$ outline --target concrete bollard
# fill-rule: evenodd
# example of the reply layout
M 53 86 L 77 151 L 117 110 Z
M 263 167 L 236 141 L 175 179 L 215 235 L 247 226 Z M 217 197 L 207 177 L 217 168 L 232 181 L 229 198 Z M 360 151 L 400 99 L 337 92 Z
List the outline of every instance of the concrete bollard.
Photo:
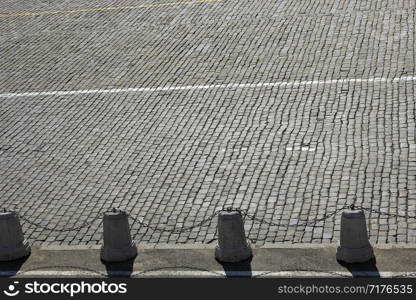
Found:
M 240 211 L 227 210 L 219 213 L 218 220 L 218 244 L 215 249 L 215 257 L 218 261 L 231 263 L 246 260 L 252 256 L 252 252 L 250 244 L 247 240 L 245 235 L 242 217 Z
M 113 209 L 113 210 L 105 213 L 103 218 L 104 236 L 104 244 L 101 249 L 101 260 L 109 262 L 122 262 L 133 258 L 137 256 L 137 248 L 131 238 L 127 214 L 125 212 Z
M 337 248 L 336 259 L 348 263 L 360 263 L 368 261 L 374 258 L 373 249 L 368 239 L 365 216 L 363 210 L 347 210 L 342 213 L 341 223 L 340 246 Z
M 31 250 L 29 244 L 24 238 L 24 237 L 18 215 L 15 212 L 5 211 L 0 213 L 0 261 L 9 261 L 19 259 L 25 257 L 29 255 Z

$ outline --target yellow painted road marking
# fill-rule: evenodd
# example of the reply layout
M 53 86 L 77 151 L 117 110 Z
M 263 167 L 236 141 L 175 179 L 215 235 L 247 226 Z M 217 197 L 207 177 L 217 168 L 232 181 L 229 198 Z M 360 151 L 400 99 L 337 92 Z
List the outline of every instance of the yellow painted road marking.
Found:
M 202 3 L 215 2 L 219 2 L 223 0 L 197 0 L 195 1 L 184 1 L 165 3 L 146 4 L 134 6 L 127 6 L 111 7 L 97 8 L 85 9 L 63 10 L 50 11 L 34 12 L 27 12 L 7 14 L 0 14 L 0 17 L 13 17 L 26 16 L 49 15 L 57 14 L 91 12 L 104 11 L 124 10 L 129 9 L 149 8 L 152 7 L 162 7 L 167 6 L 184 5 Z

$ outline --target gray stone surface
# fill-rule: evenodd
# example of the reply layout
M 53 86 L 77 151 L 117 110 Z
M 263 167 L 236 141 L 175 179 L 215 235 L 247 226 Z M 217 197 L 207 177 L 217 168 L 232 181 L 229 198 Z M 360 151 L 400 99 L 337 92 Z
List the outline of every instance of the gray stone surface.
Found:
M 415 75 L 415 1 L 331 1 L 312 1 L 226 0 L 218 2 L 148 8 L 32 16 L 0 17 L 0 94 L 11 93 L 145 87 L 154 87 L 346 79 L 332 84 L 266 86 L 254 88 L 214 88 L 132 93 L 57 95 L 0 98 L 0 206 L 16 210 L 21 214 L 25 235 L 31 242 L 47 244 L 96 244 L 101 242 L 102 230 L 97 215 L 114 206 L 124 209 L 137 219 L 132 225 L 132 237 L 136 242 L 166 243 L 207 243 L 216 238 L 216 218 L 183 232 L 174 229 L 198 225 L 224 205 L 247 209 L 257 220 L 246 219 L 245 231 L 253 242 L 327 243 L 339 239 L 340 213 L 316 224 L 312 221 L 331 214 L 346 204 L 352 203 L 388 213 L 416 216 L 415 81 L 351 81 L 347 79 L 392 78 Z M 371 242 L 416 242 L 416 220 L 366 212 Z M 1 14 L 54 10 L 66 10 L 143 4 L 143 1 L 63 1 L 6 1 L 0 3 Z M 140 225 L 140 220 L 157 229 Z

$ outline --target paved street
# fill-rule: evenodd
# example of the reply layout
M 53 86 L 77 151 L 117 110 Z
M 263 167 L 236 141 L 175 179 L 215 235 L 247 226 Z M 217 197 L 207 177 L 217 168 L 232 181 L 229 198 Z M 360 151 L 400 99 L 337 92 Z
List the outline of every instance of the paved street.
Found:
M 257 219 L 246 218 L 246 232 L 253 242 L 323 243 L 336 242 L 339 238 L 341 207 L 352 204 L 385 213 L 366 212 L 371 242 L 375 243 L 416 242 L 416 126 L 415 122 L 416 68 L 415 34 L 416 0 L 209 0 L 205 1 L 99 0 L 84 1 L 4 0 L 0 2 L 0 207 L 20 212 L 26 237 L 35 244 L 96 244 L 101 242 L 102 232 L 99 214 L 113 207 L 125 210 L 137 219 L 132 225 L 132 238 L 141 243 L 210 243 L 216 238 L 216 218 L 208 219 L 225 205 L 245 209 Z M 158 229 L 142 226 L 138 220 Z

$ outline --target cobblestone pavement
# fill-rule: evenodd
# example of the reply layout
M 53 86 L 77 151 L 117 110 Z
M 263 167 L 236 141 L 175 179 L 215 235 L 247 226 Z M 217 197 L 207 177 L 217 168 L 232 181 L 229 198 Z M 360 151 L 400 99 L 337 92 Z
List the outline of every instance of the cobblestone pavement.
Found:
M 415 24 L 416 1 L 354 0 L 228 0 L 192 3 L 165 1 L 168 5 L 145 6 L 158 1 L 110 0 L 72 1 L 2 0 L 0 8 L 0 207 L 18 210 L 23 218 L 25 235 L 34 243 L 100 244 L 102 232 L 99 220 L 80 229 L 75 229 L 112 207 L 119 207 L 140 220 L 166 230 L 154 230 L 134 222 L 131 233 L 137 242 L 210 243 L 216 236 L 216 218 L 183 233 L 171 230 L 198 224 L 225 205 L 246 209 L 258 219 L 245 221 L 247 233 L 254 242 L 333 242 L 339 238 L 340 214 L 330 215 L 345 205 L 353 203 L 386 213 L 406 215 L 414 219 L 366 212 L 372 242 L 416 242 L 416 177 L 415 98 L 416 79 Z M 330 216 L 319 223 L 312 220 Z M 100 9 L 117 6 L 121 9 Z

